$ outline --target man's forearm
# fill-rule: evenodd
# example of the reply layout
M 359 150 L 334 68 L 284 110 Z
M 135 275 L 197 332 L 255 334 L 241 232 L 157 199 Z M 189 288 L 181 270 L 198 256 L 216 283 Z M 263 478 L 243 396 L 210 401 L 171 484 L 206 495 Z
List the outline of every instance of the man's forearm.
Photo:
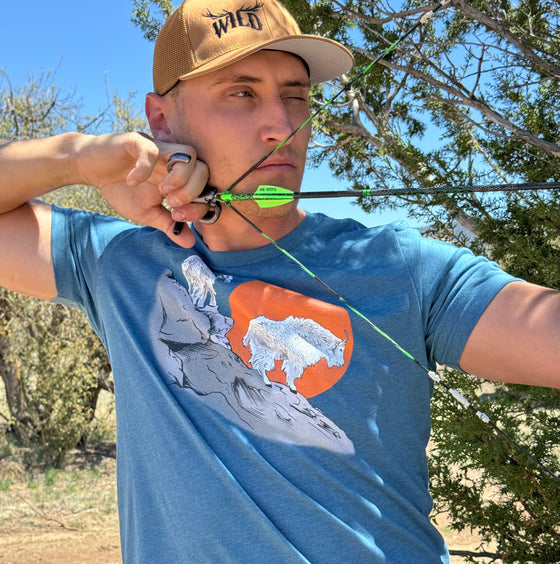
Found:
M 135 223 L 160 229 L 179 245 L 189 247 L 194 243 L 194 235 L 188 230 L 183 230 L 179 235 L 172 233 L 176 221 L 196 221 L 204 212 L 199 205 L 191 205 L 192 200 L 202 191 L 208 180 L 209 174 L 207 165 L 196 158 L 196 149 L 190 145 L 155 140 L 144 134 L 130 132 L 118 134 L 90 135 L 78 133 L 69 133 L 42 139 L 6 143 L 0 146 L 0 217 L 4 223 L 3 230 L 13 229 L 9 217 L 26 203 L 60 187 L 74 184 L 92 186 L 98 189 L 109 205 L 123 217 Z M 187 165 L 177 166 L 168 171 L 167 165 L 170 155 L 178 152 L 187 154 L 192 158 Z M 173 200 L 174 213 L 180 213 L 184 219 L 178 219 L 161 203 L 170 196 Z
M 76 143 L 83 134 L 75 133 L 67 133 L 48 138 L 9 142 L 0 142 L 0 213 L 4 213 L 17 208 L 26 202 L 62 186 L 81 182 L 80 176 L 74 164 L 73 151 Z

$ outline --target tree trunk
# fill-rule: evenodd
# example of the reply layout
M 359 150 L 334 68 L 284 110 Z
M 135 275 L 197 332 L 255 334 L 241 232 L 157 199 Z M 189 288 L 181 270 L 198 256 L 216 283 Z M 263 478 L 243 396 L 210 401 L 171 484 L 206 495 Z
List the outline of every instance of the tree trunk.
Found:
M 31 420 L 27 415 L 28 404 L 20 374 L 17 365 L 9 360 L 9 346 L 7 336 L 0 334 L 0 375 L 4 383 L 7 402 L 10 414 L 14 421 L 11 426 L 11 430 L 15 435 L 18 442 L 25 443 L 30 439 L 29 428 Z

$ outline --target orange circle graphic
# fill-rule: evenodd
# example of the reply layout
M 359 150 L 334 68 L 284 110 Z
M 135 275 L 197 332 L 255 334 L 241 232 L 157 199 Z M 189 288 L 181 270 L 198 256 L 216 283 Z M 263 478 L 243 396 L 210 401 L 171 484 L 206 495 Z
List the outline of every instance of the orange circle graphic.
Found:
M 341 340 L 347 339 L 343 354 L 344 362 L 342 366 L 328 366 L 327 360 L 323 357 L 315 364 L 306 366 L 301 377 L 295 380 L 297 391 L 308 398 L 320 394 L 334 385 L 344 374 L 351 357 L 353 346 L 353 339 L 349 315 L 343 307 L 324 302 L 272 285 L 256 280 L 239 285 L 231 294 L 230 303 L 234 325 L 227 335 L 233 351 L 250 367 L 251 349 L 244 346 L 243 339 L 247 332 L 251 320 L 261 316 L 274 321 L 281 321 L 290 316 L 312 320 Z M 268 379 L 286 384 L 286 376 L 281 368 L 283 360 L 276 360 L 274 369 L 267 372 Z

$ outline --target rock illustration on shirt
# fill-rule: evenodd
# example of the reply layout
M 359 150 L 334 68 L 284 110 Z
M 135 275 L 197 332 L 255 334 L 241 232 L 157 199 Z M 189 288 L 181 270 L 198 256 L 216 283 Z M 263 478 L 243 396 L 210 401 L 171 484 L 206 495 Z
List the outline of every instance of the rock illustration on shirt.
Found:
M 166 371 L 169 385 L 178 389 L 177 396 L 183 394 L 202 402 L 242 428 L 268 439 L 323 448 L 342 453 L 354 453 L 353 444 L 343 431 L 297 390 L 297 381 L 307 368 L 321 361 L 328 367 L 343 366 L 348 333 L 343 340 L 311 318 L 289 316 L 281 320 L 273 320 L 261 315 L 250 320 L 242 340 L 244 356 L 250 355 L 249 362 L 241 358 L 232 347 L 228 333 L 233 329 L 234 319 L 219 312 L 216 296 L 216 284 L 230 285 L 232 281 L 231 277 L 214 274 L 198 256 L 190 256 L 182 263 L 185 286 L 176 280 L 170 269 L 159 279 L 157 287 L 158 303 L 151 320 L 153 330 L 157 336 L 155 347 L 159 359 Z M 281 361 L 281 367 L 286 383 L 270 380 L 266 374 L 275 368 L 277 361 Z

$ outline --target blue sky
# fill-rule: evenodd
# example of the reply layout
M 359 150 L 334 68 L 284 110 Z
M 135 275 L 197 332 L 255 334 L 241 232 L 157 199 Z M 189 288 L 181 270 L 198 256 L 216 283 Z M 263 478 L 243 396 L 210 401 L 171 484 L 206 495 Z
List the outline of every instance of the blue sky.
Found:
M 130 92 L 137 92 L 135 100 L 139 108 L 143 107 L 144 94 L 152 89 L 151 72 L 152 44 L 144 39 L 139 29 L 130 21 L 132 6 L 132 0 L 99 0 L 95 3 L 65 0 L 30 0 L 21 3 L 5 0 L 2 5 L 0 23 L 0 67 L 6 71 L 14 87 L 25 84 L 30 73 L 39 76 L 42 71 L 57 71 L 53 83 L 66 92 L 76 92 L 88 113 L 93 114 L 107 106 L 107 92 L 117 92 L 122 97 L 127 97 Z M 369 226 L 407 217 L 405 212 L 388 212 L 380 214 L 366 214 L 349 199 L 326 200 L 307 201 L 301 206 L 308 211 L 322 211 L 334 217 L 353 217 Z M 309 169 L 304 179 L 304 190 L 338 189 L 347 187 L 334 181 L 325 166 L 320 169 Z

